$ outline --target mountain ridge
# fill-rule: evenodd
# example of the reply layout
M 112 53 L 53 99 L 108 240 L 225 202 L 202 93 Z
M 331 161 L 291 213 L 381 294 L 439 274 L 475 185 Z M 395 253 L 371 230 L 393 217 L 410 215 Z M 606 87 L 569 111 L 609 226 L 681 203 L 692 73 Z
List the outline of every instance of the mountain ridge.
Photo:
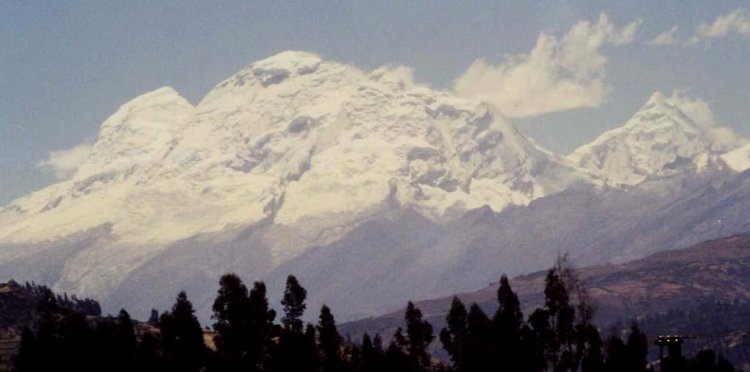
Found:
M 576 149 L 568 156 L 570 160 L 597 175 L 613 186 L 633 186 L 650 178 L 667 176 L 676 172 L 699 172 L 708 167 L 725 167 L 719 155 L 732 151 L 747 142 L 725 127 L 721 127 L 715 124 L 711 110 L 705 102 L 684 96 L 681 92 L 674 92 L 670 98 L 657 91 L 647 101 L 625 124 L 602 134 L 591 142 Z
M 55 290 L 101 299 L 105 307 L 166 306 L 153 300 L 170 298 L 170 292 L 189 289 L 202 316 L 206 317 L 216 278 L 227 270 L 243 273 L 251 279 L 282 283 L 282 277 L 293 271 L 328 303 L 339 307 L 342 319 L 387 310 L 417 292 L 430 296 L 476 288 L 503 270 L 539 270 L 539 257 L 564 249 L 587 260 L 587 264 L 626 260 L 652 253 L 654 248 L 673 249 L 721 234 L 743 232 L 744 205 L 750 200 L 746 178 L 722 164 L 707 146 L 688 146 L 695 158 L 673 171 L 645 177 L 632 185 L 608 184 L 605 176 L 536 145 L 489 104 L 462 99 L 415 83 L 407 67 L 384 67 L 369 72 L 303 52 L 285 52 L 251 64 L 218 84 L 194 106 L 168 86 L 130 100 L 106 120 L 80 167 L 61 181 L 0 208 L 0 271 L 53 286 Z M 680 110 L 667 107 L 667 97 L 654 95 L 648 105 L 659 108 L 657 117 L 672 120 L 663 110 L 679 110 L 683 122 L 714 124 L 703 102 L 684 98 Z M 368 285 L 329 274 L 337 270 L 375 283 Z M 705 168 L 693 166 L 701 156 L 712 159 Z M 641 126 L 649 126 L 644 113 L 634 115 Z M 347 306 L 347 296 L 362 300 Z M 660 167 L 673 161 L 661 156 Z M 696 144 L 711 141 L 696 135 Z
M 270 247 L 274 266 L 313 246 L 330 244 L 393 203 L 409 207 L 434 220 L 449 220 L 471 209 L 489 204 L 495 211 L 564 190 L 571 183 L 593 181 L 566 159 L 540 149 L 485 103 L 464 100 L 414 83 L 407 69 L 389 67 L 367 72 L 304 52 L 284 52 L 249 65 L 216 86 L 195 107 L 168 86 L 140 96 L 123 105 L 105 121 L 85 160 L 67 179 L 15 201 L 0 211 L 0 238 L 7 244 L 38 244 L 109 224 L 111 233 L 107 241 L 69 257 L 61 282 L 65 291 L 103 295 L 136 268 L 163 252 L 171 243 L 268 222 L 272 225 L 258 238 Z M 112 262 L 116 269 L 94 267 L 93 262 Z M 0 251 L 0 261 L 19 258 Z

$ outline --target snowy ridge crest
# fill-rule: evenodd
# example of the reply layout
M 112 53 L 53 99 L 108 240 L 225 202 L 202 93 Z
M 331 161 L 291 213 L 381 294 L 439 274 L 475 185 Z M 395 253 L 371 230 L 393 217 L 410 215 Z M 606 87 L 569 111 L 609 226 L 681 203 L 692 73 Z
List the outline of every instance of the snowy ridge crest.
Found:
M 571 183 L 590 182 L 591 178 L 567 160 L 540 149 L 488 106 L 415 84 L 407 67 L 386 67 L 367 72 L 305 52 L 285 52 L 254 63 L 218 84 L 194 107 L 171 88 L 162 88 L 131 100 L 106 120 L 84 161 L 68 179 L 16 200 L 0 211 L 0 239 L 7 243 L 22 244 L 53 240 L 104 225 L 110 226 L 112 243 L 80 252 L 66 264 L 63 280 L 72 292 L 82 283 L 104 283 L 83 293 L 102 293 L 173 241 L 261 223 L 269 225 L 268 243 L 277 264 L 301 253 L 307 247 L 333 241 L 365 220 L 389 208 L 410 208 L 436 221 L 453 218 L 468 210 L 488 205 L 496 211 L 566 189 Z M 115 261 L 118 270 L 98 269 L 90 263 L 99 260 Z M 276 230 L 295 238 L 273 239 Z M 0 252 L 1 261 L 10 253 Z
M 733 133 L 730 129 L 716 125 L 711 111 L 707 104 L 701 100 L 687 97 L 679 92 L 673 93 L 671 97 L 667 97 L 656 91 L 630 120 L 621 127 L 606 132 L 589 144 L 580 147 L 572 152 L 567 158 L 614 186 L 636 185 L 649 178 L 667 176 L 671 174 L 686 172 L 699 172 L 711 166 L 721 166 L 720 155 L 741 146 L 746 141 Z

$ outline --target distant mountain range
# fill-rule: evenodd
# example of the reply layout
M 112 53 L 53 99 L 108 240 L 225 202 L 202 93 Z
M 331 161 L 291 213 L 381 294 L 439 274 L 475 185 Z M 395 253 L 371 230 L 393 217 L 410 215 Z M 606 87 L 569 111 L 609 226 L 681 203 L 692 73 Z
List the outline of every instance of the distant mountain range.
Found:
M 588 290 L 597 309 L 595 321 L 605 329 L 614 324 L 627 324 L 633 320 L 664 313 L 670 309 L 692 310 L 701 304 L 716 302 L 750 303 L 750 235 L 746 234 L 704 242 L 689 248 L 653 254 L 645 258 L 622 264 L 581 267 L 576 270 L 584 286 Z M 546 270 L 511 278 L 510 284 L 519 297 L 525 316 L 544 304 L 544 284 Z M 358 338 L 363 332 L 389 334 L 403 323 L 403 309 L 387 314 L 341 325 L 342 332 Z M 477 303 L 489 314 L 493 314 L 497 308 L 497 282 L 476 291 L 456 294 L 465 304 Z M 444 326 L 446 316 L 453 296 L 415 302 L 437 329 Z
M 620 262 L 750 230 L 750 150 L 748 141 L 715 124 L 705 104 L 676 93 L 669 97 L 656 92 L 625 126 L 606 133 L 566 157 L 541 148 L 515 128 L 494 107 L 413 83 L 409 69 L 390 67 L 367 71 L 302 52 L 285 52 L 252 64 L 220 83 L 195 106 L 168 87 L 132 99 L 105 121 L 78 168 L 57 183 L 18 199 L 0 209 L 0 273 L 10 278 L 50 284 L 54 289 L 100 299 L 106 312 L 125 307 L 144 317 L 152 306 L 165 310 L 174 294 L 185 288 L 205 321 L 221 274 L 233 270 L 247 280 L 267 280 L 271 296 L 280 295 L 285 276 L 294 272 L 311 293 L 311 308 L 327 302 L 341 319 L 353 319 L 393 310 L 410 298 L 427 298 L 480 288 L 504 273 L 515 275 L 543 269 L 562 251 L 583 265 Z

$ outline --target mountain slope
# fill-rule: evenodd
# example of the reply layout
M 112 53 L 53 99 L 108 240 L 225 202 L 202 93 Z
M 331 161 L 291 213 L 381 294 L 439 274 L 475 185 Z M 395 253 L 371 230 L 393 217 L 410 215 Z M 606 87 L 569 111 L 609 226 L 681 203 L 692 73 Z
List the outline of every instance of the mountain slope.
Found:
M 750 235 L 738 235 L 706 242 L 685 249 L 659 253 L 634 261 L 622 264 L 585 267 L 579 268 L 579 276 L 589 291 L 598 309 L 596 321 L 603 326 L 651 314 L 662 313 L 671 308 L 690 308 L 701 302 L 722 301 L 750 302 L 750 292 L 747 288 L 750 284 Z M 545 270 L 516 277 L 511 280 L 511 286 L 518 295 L 526 316 L 535 308 L 543 305 Z M 357 337 L 364 332 L 375 333 L 387 333 L 400 326 L 403 320 L 403 311 L 399 310 L 385 315 L 340 325 L 341 330 Z M 456 295 L 467 304 L 476 302 L 491 315 L 497 307 L 497 282 L 481 289 Z M 453 296 L 416 302 L 416 304 L 438 328 L 443 326 Z
M 606 132 L 589 144 L 584 145 L 573 151 L 567 158 L 602 178 L 612 186 L 635 185 L 647 179 L 689 172 L 699 172 L 715 164 L 719 155 L 736 148 L 745 142 L 726 128 L 716 126 L 709 108 L 703 101 L 684 97 L 675 93 L 669 98 L 656 91 L 630 120 L 621 127 Z
M 369 72 L 300 52 L 285 52 L 252 64 L 216 86 L 195 107 L 170 88 L 159 89 L 126 103 L 102 124 L 99 134 L 81 165 L 65 180 L 17 200 L 0 210 L 0 264 L 19 263 L 31 257 L 48 257 L 55 249 L 54 242 L 66 240 L 85 243 L 57 258 L 59 271 L 47 271 L 56 289 L 100 298 L 112 292 L 133 272 L 175 247 L 197 240 L 208 246 L 219 246 L 251 230 L 256 256 L 271 257 L 265 266 L 276 266 L 314 246 L 333 244 L 362 223 L 393 208 L 406 208 L 439 223 L 457 218 L 465 211 L 487 205 L 496 211 L 561 191 L 574 183 L 592 179 L 565 159 L 538 148 L 501 116 L 482 103 L 468 101 L 415 84 L 405 68 L 384 68 Z M 102 231 L 95 240 L 78 238 L 87 231 Z M 217 267 L 209 275 L 219 275 L 225 268 Z

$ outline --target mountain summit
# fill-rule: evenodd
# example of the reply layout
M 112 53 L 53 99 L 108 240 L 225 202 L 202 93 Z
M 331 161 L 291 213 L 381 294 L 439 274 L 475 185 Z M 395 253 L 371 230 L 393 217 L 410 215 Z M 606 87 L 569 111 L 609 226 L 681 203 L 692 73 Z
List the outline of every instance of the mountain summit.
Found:
M 107 237 L 69 254 L 57 278 L 58 289 L 94 296 L 106 295 L 130 273 L 175 242 L 200 236 L 215 238 L 224 232 L 256 226 L 270 250 L 274 266 L 313 246 L 330 243 L 369 218 L 391 208 L 408 208 L 434 221 L 450 220 L 463 212 L 487 205 L 495 211 L 567 189 L 570 184 L 591 179 L 565 159 L 540 149 L 486 104 L 461 99 L 414 83 L 409 69 L 389 66 L 368 72 L 305 52 L 285 52 L 249 65 L 211 90 L 195 107 L 170 88 L 162 88 L 128 101 L 103 123 L 98 135 L 81 165 L 65 180 L 17 200 L 0 210 L 0 240 L 17 248 L 0 249 L 0 261 L 21 260 L 44 249 L 43 242 L 58 241 L 96 228 L 106 228 Z
M 716 126 L 710 110 L 705 102 L 675 93 L 669 98 L 659 92 L 655 92 L 630 120 L 621 127 L 606 132 L 589 144 L 580 147 L 569 154 L 569 159 L 614 186 L 635 185 L 651 177 L 659 177 L 687 171 L 694 172 L 700 171 L 717 162 L 719 155 L 738 147 L 744 142 L 727 128 Z

